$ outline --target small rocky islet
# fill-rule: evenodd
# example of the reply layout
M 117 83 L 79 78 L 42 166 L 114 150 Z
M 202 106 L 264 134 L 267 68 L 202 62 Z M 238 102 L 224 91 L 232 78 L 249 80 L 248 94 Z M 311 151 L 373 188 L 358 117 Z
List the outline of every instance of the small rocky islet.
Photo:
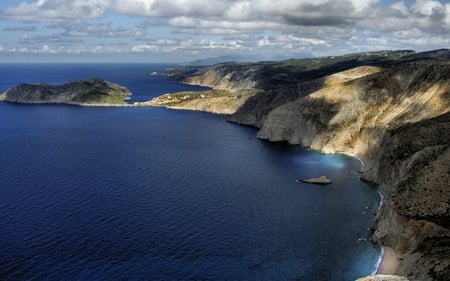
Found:
M 297 182 L 306 183 L 315 184 L 324 185 L 331 184 L 332 182 L 332 180 L 325 176 L 321 176 L 319 177 L 304 179 L 300 179 L 295 181 Z

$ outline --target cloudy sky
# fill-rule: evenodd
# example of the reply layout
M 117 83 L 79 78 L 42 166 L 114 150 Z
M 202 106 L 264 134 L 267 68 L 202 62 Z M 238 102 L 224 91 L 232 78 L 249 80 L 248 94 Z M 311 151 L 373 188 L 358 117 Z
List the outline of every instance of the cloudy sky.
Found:
M 129 61 L 152 62 L 181 62 L 210 57 L 237 54 L 267 59 L 332 55 L 374 50 L 393 49 L 413 49 L 419 51 L 450 47 L 450 0 L 405 0 L 401 1 L 379 0 L 0 0 L 0 61 Z

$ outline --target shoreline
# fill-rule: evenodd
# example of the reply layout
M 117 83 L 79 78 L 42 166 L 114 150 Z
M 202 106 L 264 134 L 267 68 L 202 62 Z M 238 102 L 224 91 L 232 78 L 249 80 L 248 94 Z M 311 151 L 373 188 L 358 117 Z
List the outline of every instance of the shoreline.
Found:
M 111 108 L 134 108 L 139 107 L 143 108 L 154 107 L 160 107 L 172 110 L 202 111 L 203 110 L 195 109 L 179 108 L 168 106 L 153 104 L 149 101 L 136 101 L 131 103 L 125 102 L 122 104 L 110 104 L 112 103 L 96 104 L 77 103 L 69 102 L 27 102 L 21 104 L 51 104 L 68 105 L 86 107 Z M 375 269 L 371 275 L 380 274 L 395 274 L 399 262 L 397 254 L 389 247 L 377 244 L 372 241 L 373 244 L 379 246 L 381 250 L 379 257 L 375 265 Z M 358 160 L 361 164 L 360 173 L 360 180 L 364 180 L 362 176 L 366 168 L 366 162 L 362 157 L 352 153 L 342 151 L 331 153 L 325 152 L 320 149 L 313 149 L 310 147 L 306 147 L 324 154 L 341 154 L 349 156 Z M 377 192 L 380 196 L 380 202 L 377 211 L 378 214 L 384 202 L 384 197 L 380 190 L 376 187 Z M 4 95 L 0 95 L 0 102 L 20 104 L 20 103 L 8 101 L 1 98 Z M 211 111 L 203 111 L 211 114 L 230 115 Z M 189 83 L 179 83 L 190 85 Z
M 397 253 L 390 247 L 385 246 L 381 246 L 382 248 L 382 254 L 380 257 L 379 263 L 376 270 L 373 274 L 384 274 L 391 275 L 396 274 L 398 266 L 399 266 L 399 257 Z

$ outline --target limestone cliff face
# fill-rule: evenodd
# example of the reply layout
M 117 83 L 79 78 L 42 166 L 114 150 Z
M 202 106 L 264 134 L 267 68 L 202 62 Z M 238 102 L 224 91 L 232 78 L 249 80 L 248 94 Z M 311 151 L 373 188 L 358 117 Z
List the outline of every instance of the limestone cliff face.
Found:
M 207 86 L 219 90 L 237 91 L 240 90 L 251 89 L 256 88 L 255 71 L 250 68 L 237 68 L 234 66 L 223 65 L 220 65 L 207 68 L 202 68 L 200 73 L 197 73 L 193 75 L 183 78 L 180 82 L 193 85 L 198 85 Z
M 174 109 L 190 110 L 208 112 L 212 113 L 219 114 L 229 115 L 235 113 L 236 109 L 243 105 L 247 100 L 245 96 L 230 96 L 226 97 L 215 97 L 191 100 L 182 102 L 178 104 L 168 107 Z
M 137 104 L 139 105 L 160 106 L 175 109 L 192 110 L 229 115 L 233 114 L 246 103 L 248 99 L 255 95 L 258 91 L 256 82 L 257 80 L 255 76 L 257 72 L 253 67 L 244 67 L 233 64 L 221 64 L 212 66 L 189 69 L 175 70 L 168 74 L 169 78 L 181 83 L 193 85 L 199 85 L 213 88 L 211 91 L 205 91 L 200 94 L 182 92 L 163 95 L 146 102 Z
M 269 113 L 258 134 L 260 138 L 276 141 L 284 140 L 294 144 L 300 144 L 328 153 L 343 152 L 364 158 L 368 165 L 366 173 L 367 179 L 373 179 L 372 172 L 377 170 L 377 157 L 380 144 L 385 133 L 388 129 L 397 127 L 442 115 L 450 110 L 449 87 L 450 64 L 445 63 L 435 64 L 409 64 L 391 69 L 381 70 L 374 68 L 370 71 L 364 70 L 365 76 L 355 76 L 354 72 L 358 73 L 358 69 L 336 74 L 323 79 L 323 85 L 321 89 L 311 94 L 279 107 Z
M 140 106 L 154 106 L 165 107 L 173 109 L 191 110 L 208 112 L 218 114 L 225 114 L 227 115 L 235 113 L 237 109 L 243 105 L 249 98 L 255 94 L 256 90 L 241 90 L 233 92 L 222 90 L 218 90 L 214 89 L 214 90 L 199 92 L 180 92 L 171 94 L 167 94 L 154 98 L 150 101 L 133 103 L 133 105 Z
M 240 107 L 236 109 L 236 112 L 230 116 L 228 120 L 239 124 L 253 126 L 259 128 L 263 125 L 269 113 L 273 110 L 287 103 L 293 102 L 300 97 L 303 97 L 319 89 L 322 85 L 321 80 L 317 80 L 283 84 L 271 89 L 265 89 L 263 93 L 261 94 L 250 97 L 247 102 Z
M 125 101 L 131 94 L 128 89 L 119 85 L 96 78 L 83 81 L 76 81 L 56 86 L 45 84 L 21 84 L 6 91 L 0 96 L 0 100 L 16 103 L 38 104 L 43 103 L 60 103 L 81 105 L 102 106 L 119 106 L 126 105 Z
M 320 90 L 279 107 L 269 113 L 258 134 L 260 138 L 276 141 L 287 141 L 294 144 L 300 144 L 329 153 L 343 152 L 363 158 L 366 164 L 363 178 L 378 183 L 385 197 L 383 206 L 376 220 L 374 238 L 377 243 L 392 247 L 402 258 L 397 273 L 407 276 L 411 280 L 443 280 L 450 275 L 450 235 L 449 231 L 450 203 L 450 147 L 450 65 L 447 61 L 437 63 L 412 63 L 373 72 L 361 77 L 350 78 L 347 71 L 324 79 Z

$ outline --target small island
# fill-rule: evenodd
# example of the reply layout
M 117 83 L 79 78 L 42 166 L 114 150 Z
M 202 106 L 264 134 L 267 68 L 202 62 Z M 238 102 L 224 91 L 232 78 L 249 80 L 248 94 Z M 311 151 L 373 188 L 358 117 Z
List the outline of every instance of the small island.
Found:
M 86 80 L 73 81 L 60 85 L 50 85 L 45 83 L 29 84 L 20 84 L 6 91 L 0 95 L 0 101 L 27 104 L 48 104 L 52 103 L 88 106 L 127 106 L 126 100 L 130 98 L 131 92 L 126 88 L 117 84 L 112 83 L 99 78 L 94 78 Z
M 332 180 L 328 178 L 325 176 L 321 176 L 316 178 L 311 178 L 307 179 L 297 180 L 297 182 L 308 183 L 315 184 L 319 184 L 324 185 L 332 183 Z

